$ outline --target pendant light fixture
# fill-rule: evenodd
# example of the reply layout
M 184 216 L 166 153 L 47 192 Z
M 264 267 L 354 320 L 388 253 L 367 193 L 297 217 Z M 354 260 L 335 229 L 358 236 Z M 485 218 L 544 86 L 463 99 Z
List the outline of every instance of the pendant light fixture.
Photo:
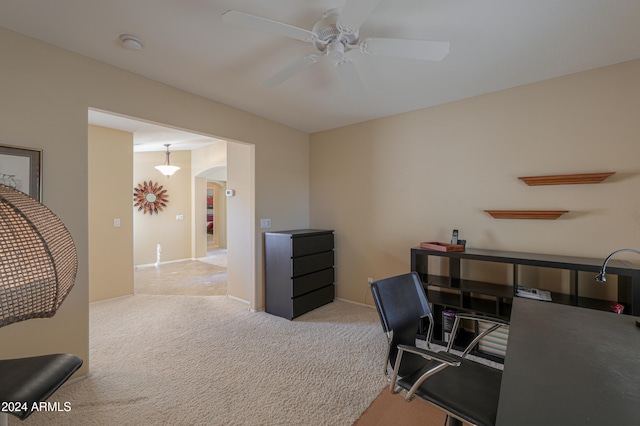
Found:
M 74 285 L 76 277 L 78 264 L 76 248 L 70 233 L 59 218 L 46 207 L 24 193 L 4 185 L 0 185 L 0 328 L 12 323 L 35 318 L 48 318 L 53 316 Z
M 170 165 L 170 155 L 169 148 L 170 144 L 164 144 L 165 147 L 166 145 L 166 156 L 165 163 L 162 165 L 155 166 L 156 169 L 166 176 L 169 177 L 175 173 L 176 171 L 180 169 L 180 167 Z

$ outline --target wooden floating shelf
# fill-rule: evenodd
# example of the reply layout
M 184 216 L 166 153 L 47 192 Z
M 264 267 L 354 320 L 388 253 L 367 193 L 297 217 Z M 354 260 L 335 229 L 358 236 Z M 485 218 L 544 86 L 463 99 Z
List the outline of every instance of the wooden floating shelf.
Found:
M 484 210 L 496 219 L 531 219 L 554 220 L 564 214 L 570 212 L 565 210 Z
M 579 184 L 593 184 L 600 183 L 610 176 L 616 173 L 614 172 L 606 172 L 602 173 L 574 174 L 540 176 L 517 177 L 522 180 L 529 186 L 554 185 Z

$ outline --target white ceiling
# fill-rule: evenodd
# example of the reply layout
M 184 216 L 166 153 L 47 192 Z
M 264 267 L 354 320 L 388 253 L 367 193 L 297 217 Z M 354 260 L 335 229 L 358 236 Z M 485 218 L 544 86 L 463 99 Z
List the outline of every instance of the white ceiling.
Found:
M 0 26 L 21 33 L 176 87 L 250 112 L 307 132 L 314 132 L 431 106 L 602 66 L 640 58 L 640 0 L 381 0 L 360 29 L 360 38 L 383 37 L 451 41 L 450 54 L 441 63 L 366 55 L 354 50 L 350 53 L 368 90 L 363 99 L 354 98 L 345 91 L 331 61 L 324 58 L 307 70 L 274 88 L 263 88 L 261 83 L 291 63 L 315 51 L 313 45 L 281 36 L 242 29 L 222 22 L 220 15 L 231 8 L 310 30 L 326 9 L 342 6 L 346 0 L 129 0 L 0 0 Z M 126 50 L 119 45 L 118 36 L 124 33 L 133 34 L 144 40 L 145 48 L 140 51 Z
M 94 110 L 89 110 L 88 115 L 88 122 L 93 125 L 116 129 L 128 132 L 133 134 L 134 146 L 134 152 L 141 152 L 162 151 L 166 150 L 165 144 L 170 144 L 169 151 L 188 150 L 192 150 L 219 142 L 222 142 L 222 140 L 185 131 L 142 121 L 102 111 Z

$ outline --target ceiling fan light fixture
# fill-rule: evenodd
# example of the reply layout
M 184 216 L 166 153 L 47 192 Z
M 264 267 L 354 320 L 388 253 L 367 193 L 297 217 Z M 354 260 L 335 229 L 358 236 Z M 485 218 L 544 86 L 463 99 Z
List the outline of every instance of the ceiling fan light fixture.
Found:
M 144 44 L 140 38 L 133 35 L 127 34 L 123 34 L 118 37 L 123 47 L 129 50 L 141 50 L 144 48 Z
M 327 55 L 330 59 L 338 61 L 342 59 L 345 51 L 345 47 L 344 44 L 336 40 L 329 42 L 326 51 Z
M 261 84 L 265 87 L 274 87 L 303 71 L 316 62 L 320 54 L 325 54 L 334 61 L 339 74 L 348 91 L 359 96 L 364 92 L 358 71 L 354 63 L 346 57 L 346 53 L 355 50 L 365 54 L 390 57 L 434 61 L 440 61 L 449 54 L 449 42 L 387 38 L 370 38 L 360 42 L 359 33 L 360 27 L 382 0 L 347 0 L 343 7 L 326 10 L 321 19 L 315 23 L 311 31 L 284 23 L 232 10 L 222 13 L 223 22 L 255 30 L 266 32 L 291 38 L 314 44 L 319 54 L 309 55 L 296 61 Z

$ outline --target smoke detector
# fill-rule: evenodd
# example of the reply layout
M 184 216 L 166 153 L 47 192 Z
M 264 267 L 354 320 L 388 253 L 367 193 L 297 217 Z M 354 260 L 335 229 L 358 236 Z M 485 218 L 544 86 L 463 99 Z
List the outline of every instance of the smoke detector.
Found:
M 125 34 L 118 36 L 122 46 L 127 49 L 132 50 L 141 50 L 145 47 L 141 39 L 133 35 Z

